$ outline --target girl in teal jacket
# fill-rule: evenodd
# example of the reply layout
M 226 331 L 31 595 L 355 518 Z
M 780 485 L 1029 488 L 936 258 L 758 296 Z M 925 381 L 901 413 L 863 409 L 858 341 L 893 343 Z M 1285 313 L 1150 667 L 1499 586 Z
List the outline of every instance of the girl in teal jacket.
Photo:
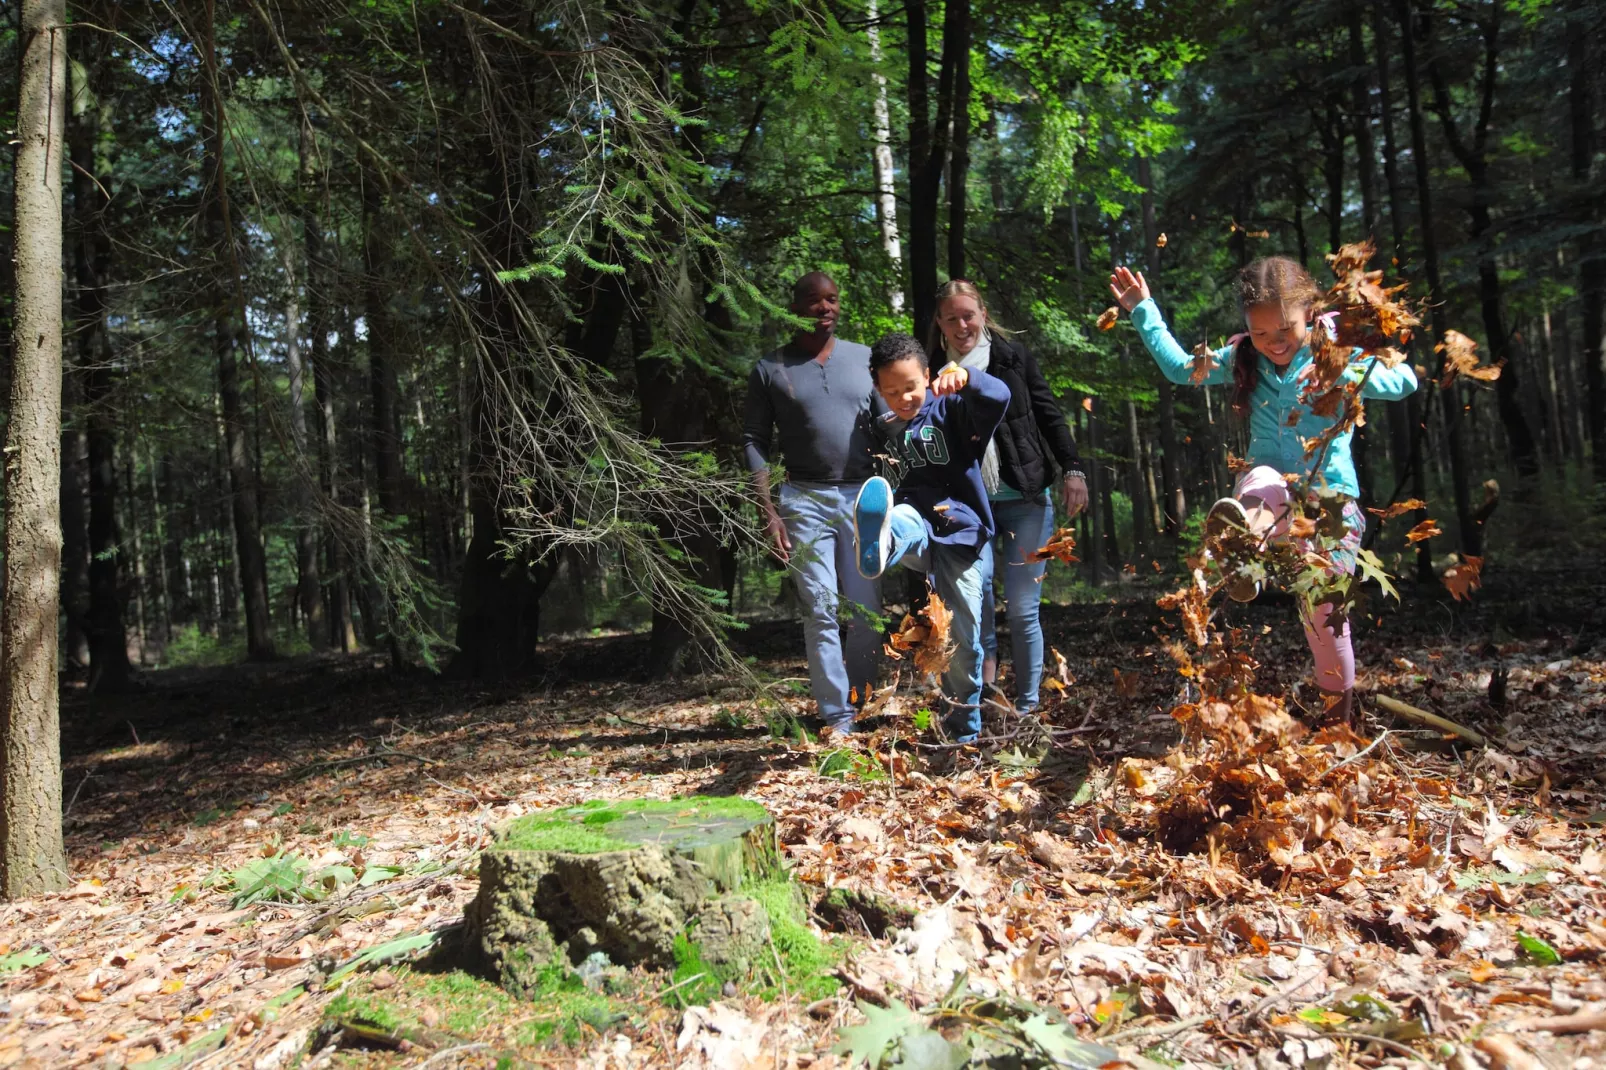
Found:
M 1321 290 L 1300 264 L 1283 256 L 1254 261 L 1240 272 L 1236 295 L 1248 329 L 1215 354 L 1212 368 L 1201 379 L 1194 375 L 1194 358 L 1172 337 L 1142 275 L 1122 266 L 1110 277 L 1110 288 L 1120 306 L 1127 310 L 1146 348 L 1169 381 L 1181 385 L 1231 385 L 1230 407 L 1249 424 L 1248 470 L 1239 477 L 1233 497 L 1219 500 L 1206 518 L 1207 533 L 1233 523 L 1264 536 L 1285 534 L 1290 519 L 1288 475 L 1305 478 L 1312 460 L 1306 457 L 1304 442 L 1331 428 L 1339 416 L 1319 416 L 1299 397 L 1313 366 L 1308 340 Z M 1324 604 L 1302 620 L 1316 663 L 1318 688 L 1327 693 L 1328 716 L 1348 721 L 1353 711 L 1354 657 L 1348 625 L 1327 626 L 1332 607 Z M 1337 565 L 1351 572 L 1366 524 L 1357 502 L 1359 490 L 1350 444 L 1353 432 L 1348 429 L 1333 439 L 1309 485 L 1338 491 L 1350 499 L 1343 510 L 1348 532 Z M 1366 377 L 1360 394 L 1366 399 L 1395 400 L 1409 396 L 1418 387 L 1414 372 L 1404 361 L 1391 368 L 1368 359 L 1352 362 L 1343 373 L 1352 383 Z M 1250 600 L 1259 592 L 1257 583 L 1230 585 L 1232 598 Z

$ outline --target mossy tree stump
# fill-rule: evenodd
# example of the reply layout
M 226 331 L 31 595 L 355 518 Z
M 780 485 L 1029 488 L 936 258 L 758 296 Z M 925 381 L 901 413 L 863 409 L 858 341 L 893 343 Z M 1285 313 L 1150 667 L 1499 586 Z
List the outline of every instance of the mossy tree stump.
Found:
M 743 970 L 771 940 L 766 911 L 740 889 L 782 876 L 773 820 L 761 805 L 732 797 L 694 797 L 685 799 L 600 802 L 531 814 L 510 822 L 480 858 L 480 891 L 466 914 L 468 944 L 488 973 L 515 994 L 536 989 L 542 973 L 564 960 L 575 964 L 599 950 L 614 964 L 670 968 L 689 952 L 714 965 Z

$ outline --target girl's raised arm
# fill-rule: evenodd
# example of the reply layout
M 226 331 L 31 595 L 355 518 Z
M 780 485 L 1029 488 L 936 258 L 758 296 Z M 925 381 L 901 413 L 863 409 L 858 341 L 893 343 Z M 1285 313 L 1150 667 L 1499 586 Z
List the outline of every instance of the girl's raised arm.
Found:
M 1135 273 L 1123 265 L 1110 278 L 1110 289 L 1117 302 L 1131 314 L 1133 324 L 1148 351 L 1167 379 L 1178 385 L 1215 385 L 1227 382 L 1231 374 L 1230 362 L 1231 346 L 1216 353 L 1213 367 L 1203 379 L 1193 379 L 1194 357 L 1182 349 L 1169 330 L 1141 272 Z
M 1417 376 L 1408 361 L 1402 361 L 1392 368 L 1376 362 L 1362 389 L 1362 396 L 1367 399 L 1387 401 L 1403 399 L 1414 393 L 1418 386 Z M 1351 367 L 1358 367 L 1364 371 L 1367 361 L 1362 361 Z

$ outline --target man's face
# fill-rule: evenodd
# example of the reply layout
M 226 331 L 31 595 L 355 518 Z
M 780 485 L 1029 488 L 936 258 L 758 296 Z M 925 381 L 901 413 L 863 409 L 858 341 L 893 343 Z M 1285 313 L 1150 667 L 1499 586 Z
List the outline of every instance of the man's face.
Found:
M 916 357 L 910 356 L 894 362 L 876 370 L 876 387 L 882 398 L 899 420 L 911 421 L 919 412 L 926 399 L 930 378 L 929 369 Z
M 834 330 L 839 316 L 840 300 L 838 288 L 829 280 L 813 283 L 792 306 L 793 314 L 814 320 L 814 330 L 818 333 L 827 333 Z

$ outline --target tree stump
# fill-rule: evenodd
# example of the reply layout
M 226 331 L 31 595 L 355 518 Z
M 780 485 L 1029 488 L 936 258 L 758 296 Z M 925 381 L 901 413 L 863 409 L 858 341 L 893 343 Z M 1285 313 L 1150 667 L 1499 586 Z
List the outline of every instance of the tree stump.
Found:
M 600 950 L 616 965 L 670 968 L 689 957 L 743 971 L 770 942 L 769 919 L 759 903 L 738 893 L 748 885 L 783 877 L 772 818 L 761 805 L 734 797 L 694 797 L 685 799 L 600 802 L 535 813 L 508 823 L 480 859 L 480 891 L 466 913 L 467 945 L 489 975 L 515 994 L 535 991 L 553 964 L 580 962 Z

